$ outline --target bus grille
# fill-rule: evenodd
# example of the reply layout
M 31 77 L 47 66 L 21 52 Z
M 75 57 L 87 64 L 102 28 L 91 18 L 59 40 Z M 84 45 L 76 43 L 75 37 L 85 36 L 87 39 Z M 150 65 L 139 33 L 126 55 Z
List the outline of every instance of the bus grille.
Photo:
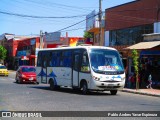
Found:
M 114 83 L 121 82 L 119 81 L 115 81 L 111 80 L 113 81 L 109 80 L 111 81 L 99 81 L 101 82 L 105 82 Z
M 97 86 L 100 88 L 120 88 L 122 86 Z

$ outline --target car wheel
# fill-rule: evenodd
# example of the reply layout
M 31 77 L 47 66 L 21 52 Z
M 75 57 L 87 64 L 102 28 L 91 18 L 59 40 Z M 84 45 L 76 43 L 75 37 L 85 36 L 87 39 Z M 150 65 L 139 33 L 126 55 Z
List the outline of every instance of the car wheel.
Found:
M 19 85 L 20 84 L 22 84 L 22 82 L 20 78 L 18 80 Z
M 39 82 L 36 82 L 36 84 L 39 84 Z
M 110 90 L 111 95 L 116 95 L 117 94 L 117 90 Z

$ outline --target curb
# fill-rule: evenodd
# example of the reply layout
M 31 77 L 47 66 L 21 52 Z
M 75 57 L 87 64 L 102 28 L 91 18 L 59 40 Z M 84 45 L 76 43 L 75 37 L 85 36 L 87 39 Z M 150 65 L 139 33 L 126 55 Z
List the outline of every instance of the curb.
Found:
M 122 92 L 126 92 L 131 93 L 144 95 L 157 97 L 160 97 L 160 94 L 156 94 L 144 92 L 138 91 L 126 90 L 122 90 Z

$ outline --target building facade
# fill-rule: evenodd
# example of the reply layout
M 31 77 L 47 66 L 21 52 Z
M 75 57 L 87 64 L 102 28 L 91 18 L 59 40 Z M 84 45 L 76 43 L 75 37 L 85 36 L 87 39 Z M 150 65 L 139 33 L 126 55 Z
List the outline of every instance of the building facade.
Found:
M 133 72 L 134 72 L 132 63 L 131 54 L 131 49 L 124 49 L 135 44 L 137 44 L 143 42 L 145 37 L 144 34 L 159 33 L 160 33 L 160 0 L 135 0 L 135 1 L 124 4 L 110 8 L 105 10 L 105 46 L 108 46 L 113 47 L 119 50 L 119 51 L 122 55 L 127 75 L 128 75 Z M 159 50 L 159 44 L 157 43 L 158 44 L 154 46 L 150 48 L 151 47 L 147 47 L 137 50 L 140 52 L 140 56 L 145 56 L 143 52 L 141 51 L 144 51 L 149 50 L 147 51 Z
M 33 67 L 36 63 L 36 50 L 39 49 L 40 45 L 40 37 L 36 36 L 35 37 L 21 36 L 17 36 L 13 34 L 6 34 L 8 35 L 4 35 L 3 40 L 2 38 L 1 43 L 7 50 L 7 57 L 5 61 L 7 64 L 8 62 L 8 68 L 11 69 L 17 69 L 18 66 L 23 65 L 33 65 Z
M 16 54 L 16 58 L 18 59 L 18 63 L 19 67 L 21 65 L 30 65 L 35 66 L 36 62 L 36 49 L 39 49 L 40 43 L 40 38 L 38 37 L 30 37 L 32 38 L 28 38 L 18 41 L 18 44 Z
M 102 15 L 101 25 L 100 27 L 98 15 L 95 11 L 92 11 L 91 13 L 86 16 L 86 31 L 92 34 L 93 36 L 92 40 L 91 38 L 90 41 L 91 43 L 92 41 L 93 45 L 97 45 L 104 46 L 104 32 L 105 28 L 104 30 L 105 26 L 105 18 L 103 12 Z
M 159 33 L 160 31 L 160 0 L 136 0 L 136 1 L 125 4 L 124 4 L 111 8 L 105 10 L 105 20 L 106 25 L 105 28 L 105 37 L 106 45 L 110 46 L 129 45 L 130 45 L 143 41 L 143 34 L 155 33 Z

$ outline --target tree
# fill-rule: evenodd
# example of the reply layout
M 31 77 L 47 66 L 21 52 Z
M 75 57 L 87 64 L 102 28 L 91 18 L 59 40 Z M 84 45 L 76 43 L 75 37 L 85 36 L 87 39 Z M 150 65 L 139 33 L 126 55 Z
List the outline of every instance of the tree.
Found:
M 1 44 L 0 47 L 0 61 L 3 60 L 4 61 L 7 55 L 7 51 Z
M 134 71 L 136 75 L 136 90 L 139 89 L 139 73 L 138 75 L 139 71 L 138 68 L 139 64 L 138 59 L 138 54 L 137 50 L 133 49 L 135 50 L 132 50 L 132 56 L 134 68 Z
M 82 37 L 87 38 L 93 38 L 92 34 L 86 31 L 84 32 L 84 36 Z

